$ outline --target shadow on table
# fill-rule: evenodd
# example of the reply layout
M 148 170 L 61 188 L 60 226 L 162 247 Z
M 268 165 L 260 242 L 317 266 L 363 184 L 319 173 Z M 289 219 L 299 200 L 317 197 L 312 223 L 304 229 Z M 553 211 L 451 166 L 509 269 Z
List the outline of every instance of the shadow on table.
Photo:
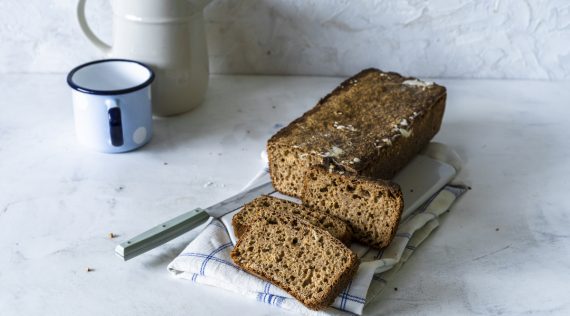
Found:
M 252 139 L 264 143 L 270 136 L 287 123 L 303 113 L 303 109 L 299 110 L 298 104 L 294 103 L 295 97 L 295 89 L 304 89 L 305 83 L 301 80 L 284 77 L 213 77 L 205 102 L 192 111 L 176 116 L 164 118 L 155 117 L 153 139 L 141 151 L 164 152 L 206 143 L 221 146 L 235 144 L 247 139 Z M 284 86 L 290 87 L 282 92 Z M 309 102 L 306 107 L 314 105 Z

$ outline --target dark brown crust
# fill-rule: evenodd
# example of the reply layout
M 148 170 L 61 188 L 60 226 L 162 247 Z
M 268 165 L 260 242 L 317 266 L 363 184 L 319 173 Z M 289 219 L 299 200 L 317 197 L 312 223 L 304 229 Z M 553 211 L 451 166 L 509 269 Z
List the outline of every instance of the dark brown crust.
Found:
M 416 136 L 419 132 L 419 136 L 406 138 L 402 137 L 398 138 L 399 141 L 395 141 L 391 147 L 384 147 L 369 157 L 362 159 L 368 162 L 361 171 L 361 175 L 375 178 L 386 179 L 392 179 L 401 169 L 407 165 L 410 160 L 420 152 L 439 131 L 445 107 L 446 95 L 442 95 L 431 109 L 431 110 L 421 115 L 411 125 L 412 130 L 416 130 Z M 426 144 L 422 146 L 417 146 L 413 143 L 420 144 Z
M 300 196 L 294 192 L 288 192 L 280 188 L 277 188 L 271 166 L 272 166 L 272 161 L 269 149 L 273 143 L 277 143 L 278 139 L 290 133 L 291 129 L 295 127 L 296 124 L 300 122 L 305 121 L 308 116 L 317 111 L 324 105 L 327 100 L 333 96 L 338 95 L 342 92 L 349 89 L 349 83 L 351 80 L 358 79 L 370 72 L 377 71 L 379 70 L 373 68 L 369 68 L 363 70 L 357 74 L 345 80 L 330 93 L 325 96 L 326 97 L 320 99 L 318 103 L 314 107 L 307 111 L 300 117 L 294 120 L 289 124 L 280 130 L 269 139 L 267 145 L 267 149 L 269 161 L 269 172 L 271 180 L 274 185 L 275 189 L 283 194 L 300 198 Z
M 241 212 L 239 212 L 233 216 L 232 220 L 232 224 L 236 238 L 240 239 L 243 234 L 247 231 L 248 226 L 240 224 L 244 221 L 241 218 Z
M 398 204 L 400 205 L 400 207 L 398 211 L 397 216 L 396 224 L 391 226 L 391 231 L 389 241 L 388 239 L 385 243 L 378 245 L 377 249 L 378 248 L 384 248 L 388 246 L 392 241 L 396 234 L 399 227 L 399 225 L 404 208 L 403 195 L 402 191 L 399 188 L 397 192 L 392 191 L 392 193 L 396 195 L 396 197 L 402 202 Z
M 335 238 L 326 231 L 314 226 L 303 220 L 299 220 L 305 225 L 330 237 L 331 237 L 331 241 L 347 249 L 350 257 L 349 260 L 349 266 L 350 268 L 343 272 L 337 280 L 333 284 L 329 292 L 316 302 L 309 302 L 302 296 L 287 285 L 280 282 L 264 271 L 258 271 L 244 264 L 241 264 L 239 260 L 239 256 L 236 254 L 242 243 L 248 238 L 248 234 L 252 231 L 251 227 L 245 230 L 244 234 L 235 246 L 230 255 L 233 262 L 244 270 L 261 278 L 281 288 L 287 292 L 308 308 L 314 310 L 320 310 L 324 309 L 332 304 L 336 298 L 346 287 L 357 271 L 359 266 L 360 261 L 355 253 L 346 247 L 342 242 Z
M 294 120 L 289 124 L 280 130 L 270 138 L 268 142 L 275 142 L 278 138 L 282 137 L 286 134 L 289 133 L 290 129 L 294 127 L 295 123 L 301 122 L 305 120 L 307 116 L 309 116 L 323 106 L 329 98 L 341 94 L 341 92 L 347 91 L 350 87 L 350 82 L 354 80 L 358 80 L 367 74 L 372 72 L 383 72 L 377 68 L 369 68 L 363 70 L 355 75 L 345 80 L 330 93 L 325 96 L 326 97 L 320 99 L 319 101 L 314 107 L 307 111 L 300 117 Z M 390 75 L 399 76 L 406 80 L 417 79 L 413 77 L 404 77 L 397 73 L 393 72 L 384 72 L 383 73 Z M 437 98 L 439 99 L 443 97 L 445 102 L 446 92 Z
M 414 132 L 414 137 L 399 137 L 393 142 L 393 146 L 386 146 L 375 151 L 371 151 L 364 157 L 359 157 L 363 163 L 359 166 L 353 166 L 356 173 L 382 179 L 390 179 L 427 145 L 429 141 L 439 130 L 445 106 L 446 89 L 438 85 L 434 85 L 438 94 L 429 95 L 424 104 L 426 112 L 419 113 L 416 121 L 412 122 L 410 127 Z M 272 169 L 279 164 L 277 160 L 279 148 L 284 145 L 280 140 L 286 139 L 299 124 L 304 122 L 323 107 L 330 98 L 340 95 L 349 90 L 353 81 L 358 80 L 370 73 L 380 72 L 384 74 L 399 77 L 403 80 L 412 80 L 417 78 L 405 77 L 393 72 L 382 72 L 377 69 L 369 68 L 344 81 L 330 93 L 319 101 L 317 105 L 279 131 L 268 140 L 267 147 L 270 175 L 275 188 L 281 193 L 292 196 L 300 197 L 299 189 L 292 191 L 282 185 L 279 180 L 275 178 L 276 174 Z M 320 157 L 313 157 L 305 164 L 321 164 Z
M 355 79 L 359 80 L 363 76 L 371 72 L 381 71 L 374 68 L 369 68 L 363 70 L 355 75 L 349 78 L 344 81 L 331 92 L 324 97 L 320 99 L 318 103 L 314 107 L 307 111 L 300 117 L 291 122 L 288 126 L 285 127 L 280 130 L 269 139 L 269 142 L 272 142 L 276 140 L 289 132 L 292 127 L 297 123 L 306 120 L 306 117 L 311 115 L 315 112 L 321 107 L 325 104 L 328 99 L 334 96 L 339 95 L 350 88 L 349 82 Z M 386 73 L 400 76 L 399 74 L 391 72 Z
M 232 225 L 234 229 L 234 233 L 237 239 L 240 239 L 241 237 L 249 227 L 249 225 L 244 225 L 245 220 L 243 219 L 243 215 L 242 210 L 233 216 L 232 221 Z M 341 242 L 347 246 L 350 246 L 352 239 L 352 231 L 349 225 L 339 218 L 333 215 L 324 213 L 317 210 L 310 210 L 313 212 L 317 213 L 333 218 L 338 221 L 343 222 L 345 230 L 344 235 L 337 237 Z M 254 201 L 245 204 L 243 208 L 245 208 L 252 204 Z M 298 205 L 307 208 L 309 207 L 303 205 Z M 289 215 L 296 216 L 294 213 Z M 271 197 L 274 199 L 279 199 L 275 197 Z M 302 216 L 298 218 L 303 220 Z
M 364 176 L 359 176 L 355 174 L 347 174 L 343 175 L 335 172 L 335 175 L 341 177 L 353 177 L 360 181 L 366 181 L 375 183 L 383 186 L 390 191 L 398 202 L 399 208 L 397 211 L 397 220 L 392 223 L 389 239 L 376 243 L 370 243 L 364 240 L 360 240 L 353 234 L 352 238 L 373 248 L 381 249 L 387 247 L 393 239 L 397 231 L 400 222 L 404 207 L 403 194 L 399 185 L 390 181 Z M 314 181 L 305 176 L 302 191 L 302 200 L 304 204 L 307 200 L 305 194 L 309 190 L 307 189 L 309 181 Z M 322 172 L 328 172 L 327 168 L 323 166 L 318 165 L 316 166 L 312 166 L 311 169 L 318 169 Z M 352 227 L 351 223 L 348 221 L 344 221 L 347 222 Z

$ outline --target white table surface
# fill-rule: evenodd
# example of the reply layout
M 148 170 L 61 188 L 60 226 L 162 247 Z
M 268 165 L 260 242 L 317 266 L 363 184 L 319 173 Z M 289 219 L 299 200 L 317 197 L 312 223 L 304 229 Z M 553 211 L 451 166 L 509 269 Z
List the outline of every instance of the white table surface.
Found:
M 192 234 L 186 235 L 129 262 L 123 262 L 112 253 L 116 244 L 148 228 L 194 207 L 204 207 L 237 193 L 262 165 L 259 155 L 267 138 L 281 126 L 299 115 L 340 82 L 340 78 L 212 76 L 206 102 L 193 112 L 177 117 L 155 120 L 155 136 L 146 147 L 131 153 L 114 155 L 89 152 L 75 143 L 70 94 L 63 74 L 55 75 L 0 75 L 0 293 L 0 315 L 229 315 L 272 315 L 285 312 L 276 308 L 239 297 L 220 289 L 205 287 L 174 278 L 167 273 L 166 266 L 192 238 Z M 466 314 L 503 315 L 538 314 L 570 315 L 570 82 L 437 80 L 448 88 L 448 103 L 442 128 L 435 140 L 451 145 L 466 160 L 465 169 L 458 177 L 473 187 L 444 218 L 438 231 L 419 249 L 405 266 L 391 288 L 365 310 L 365 314 L 453 315 Z M 113 241 L 107 236 L 111 232 L 119 236 Z

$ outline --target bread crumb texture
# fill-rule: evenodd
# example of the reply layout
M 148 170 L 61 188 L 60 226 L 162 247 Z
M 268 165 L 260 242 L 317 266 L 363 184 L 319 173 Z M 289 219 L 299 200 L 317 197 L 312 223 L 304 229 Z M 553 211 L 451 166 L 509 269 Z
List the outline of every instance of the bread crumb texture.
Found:
M 272 217 L 265 222 L 256 222 L 244 233 L 231 254 L 232 260 L 242 268 L 269 281 L 285 290 L 310 309 L 323 309 L 330 305 L 346 286 L 358 268 L 358 258 L 352 251 L 327 232 L 293 216 L 285 216 L 277 212 L 273 212 Z
M 311 209 L 300 204 L 270 196 L 260 196 L 244 206 L 232 219 L 232 225 L 236 235 L 239 239 L 252 223 L 262 221 L 266 222 L 273 218 L 273 212 L 277 212 L 283 214 L 288 214 L 307 221 L 311 224 L 327 231 L 334 237 L 338 239 L 345 244 L 349 245 L 351 240 L 352 233 L 351 229 L 345 222 L 334 216 L 321 211 Z
M 308 171 L 305 178 L 302 194 L 303 203 L 314 209 L 331 214 L 347 222 L 352 229 L 355 240 L 375 248 L 382 248 L 388 246 L 395 234 L 404 205 L 402 192 L 398 185 L 387 181 L 369 179 L 352 174 L 340 174 L 336 172 L 330 172 L 328 168 L 320 166 L 313 166 Z

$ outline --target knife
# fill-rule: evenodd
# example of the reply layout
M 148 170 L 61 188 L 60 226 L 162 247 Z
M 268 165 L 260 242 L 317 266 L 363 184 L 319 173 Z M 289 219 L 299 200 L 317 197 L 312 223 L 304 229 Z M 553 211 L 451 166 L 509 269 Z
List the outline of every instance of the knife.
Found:
M 115 253 L 126 261 L 157 247 L 193 229 L 206 222 L 210 217 L 219 218 L 231 212 L 240 208 L 246 203 L 261 195 L 266 195 L 276 192 L 270 181 L 263 184 L 233 196 L 223 201 L 213 205 L 205 209 L 197 208 L 158 225 L 118 245 L 115 249 Z

